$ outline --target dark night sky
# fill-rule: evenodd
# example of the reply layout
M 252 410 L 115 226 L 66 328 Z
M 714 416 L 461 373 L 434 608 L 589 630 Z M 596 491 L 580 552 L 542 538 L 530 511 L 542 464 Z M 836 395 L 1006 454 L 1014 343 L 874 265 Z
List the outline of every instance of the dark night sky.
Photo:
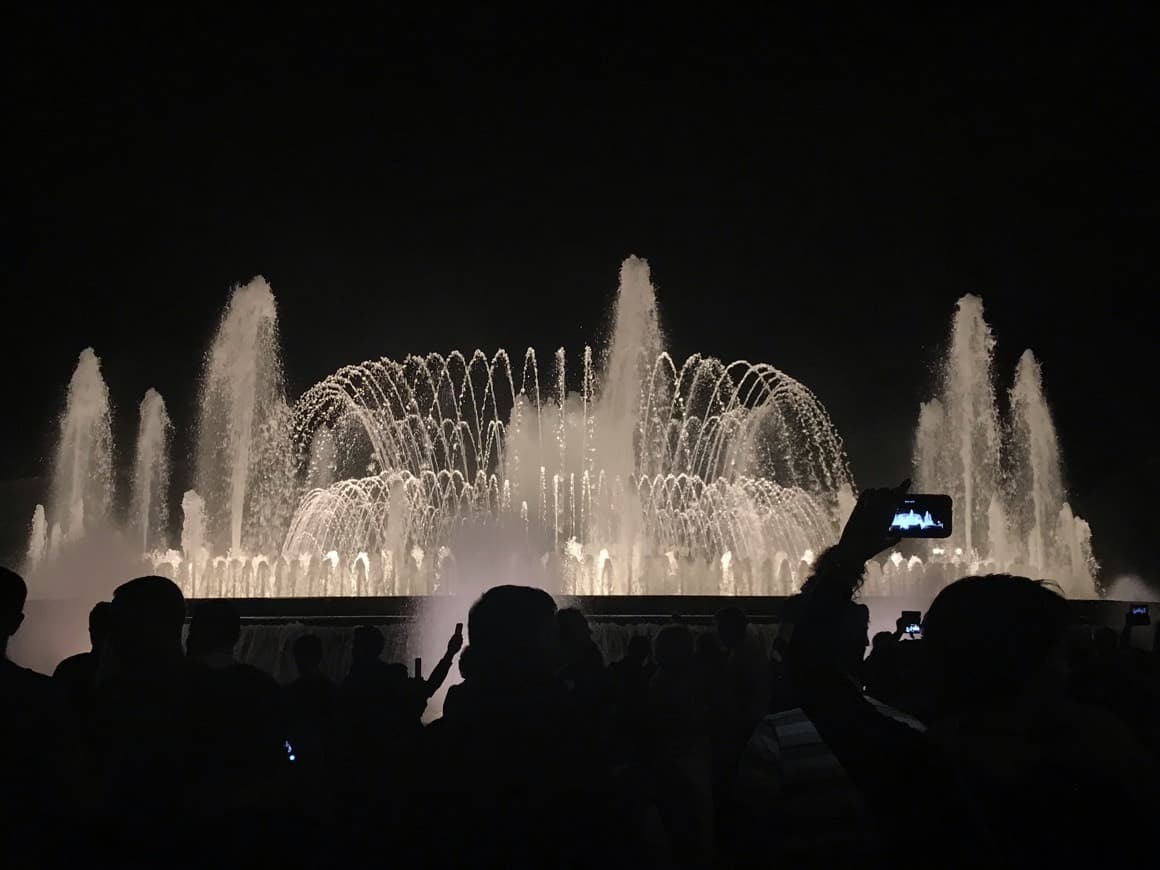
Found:
M 1097 553 L 1109 569 L 1160 574 L 1151 534 L 1160 476 L 1149 415 L 1154 397 L 1156 100 L 1155 33 L 1144 16 L 1054 3 L 1037 15 L 981 17 L 967 6 L 895 17 L 876 4 L 873 16 L 855 19 L 810 10 L 743 19 L 632 19 L 620 11 L 571 19 L 536 16 L 502 21 L 481 11 L 443 22 L 400 14 L 372 23 L 319 11 L 311 18 L 214 22 L 191 13 L 25 12 L 6 36 L 3 318 L 21 337 L 0 371 L 5 411 L 0 480 L 41 474 L 51 449 L 55 414 L 78 351 L 92 344 L 104 362 L 126 454 L 140 395 L 153 385 L 165 396 L 180 430 L 192 421 L 199 364 L 231 284 L 264 274 L 278 297 L 288 380 L 295 395 L 343 363 L 431 350 L 536 346 L 542 353 L 600 343 L 620 259 L 633 252 L 650 259 L 672 351 L 770 361 L 811 386 L 831 411 L 863 487 L 906 474 L 914 422 L 959 295 L 979 291 L 999 342 L 998 375 L 1005 388 L 1019 352 L 1030 345 L 1042 361 L 1078 510 L 1093 521 Z

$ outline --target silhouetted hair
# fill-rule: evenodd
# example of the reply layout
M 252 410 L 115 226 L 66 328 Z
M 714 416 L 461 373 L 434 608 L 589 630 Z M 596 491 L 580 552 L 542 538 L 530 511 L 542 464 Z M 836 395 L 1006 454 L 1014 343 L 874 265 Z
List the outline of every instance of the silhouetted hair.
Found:
M 173 581 L 161 576 L 150 575 L 136 578 L 120 585 L 115 589 L 112 604 L 115 624 L 120 625 L 124 618 L 144 618 L 154 621 L 161 627 L 181 629 L 185 619 L 185 600 L 181 591 Z
M 115 589 L 112 602 L 112 642 L 124 662 L 147 667 L 156 663 L 159 655 L 179 654 L 181 630 L 185 620 L 185 600 L 181 591 L 173 581 L 161 576 L 144 576 L 128 581 Z
M 322 659 L 322 647 L 321 642 L 317 636 L 312 634 L 304 634 L 295 639 L 292 646 L 292 653 L 300 675 L 303 671 L 317 669 Z
M 0 567 L 0 616 L 7 617 L 22 613 L 27 597 L 27 587 L 22 577 L 14 571 L 4 567 Z
M 378 660 L 381 656 L 385 646 L 385 640 L 379 629 L 372 625 L 361 625 L 355 629 L 352 638 L 352 660 L 357 663 L 363 663 Z
M 561 641 L 573 642 L 586 640 L 590 635 L 590 629 L 587 619 L 580 609 L 573 607 L 568 607 L 558 611 L 556 615 Z
M 932 670 L 943 703 L 954 707 L 975 703 L 1010 699 L 1025 690 L 1042 672 L 1051 655 L 1065 637 L 1068 623 L 1068 609 L 1065 600 L 1042 581 L 1004 574 L 962 578 L 943 589 L 931 605 L 923 622 L 924 640 Z
M 468 635 L 471 653 L 471 676 L 486 678 L 506 672 L 513 673 L 543 669 L 546 656 L 550 653 L 556 613 L 555 603 L 548 593 L 534 587 L 503 585 L 488 589 L 471 607 L 468 617 Z
M 113 619 L 113 610 L 111 602 L 101 601 L 96 603 L 89 613 L 89 631 L 96 638 L 101 638 L 105 636 L 111 631 Z
M 27 596 L 27 587 L 22 577 L 9 569 L 0 566 L 0 638 L 6 639 L 16 632 L 23 619 L 23 610 Z
M 240 636 L 241 618 L 237 607 L 232 601 L 222 599 L 200 602 L 195 605 L 191 619 L 187 645 L 190 655 L 199 655 L 216 651 L 232 651 Z

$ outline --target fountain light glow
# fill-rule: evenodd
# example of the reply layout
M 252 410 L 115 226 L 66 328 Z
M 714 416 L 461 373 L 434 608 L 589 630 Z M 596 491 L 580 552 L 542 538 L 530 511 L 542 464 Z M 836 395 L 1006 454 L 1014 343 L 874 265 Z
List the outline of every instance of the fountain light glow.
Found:
M 535 350 L 451 352 L 372 360 L 343 367 L 291 402 L 285 396 L 274 293 L 261 277 L 234 289 L 206 356 L 194 450 L 194 487 L 183 494 L 181 532 L 174 550 L 165 510 L 169 483 L 169 423 L 162 397 L 151 389 L 142 402 L 127 526 L 151 570 L 171 575 L 192 596 L 446 595 L 475 588 L 471 566 L 480 542 L 488 541 L 489 576 L 535 577 L 556 591 L 575 594 L 792 594 L 807 574 L 816 554 L 833 542 L 854 501 L 855 489 L 841 440 L 822 404 L 805 385 L 769 364 L 694 356 L 679 362 L 666 351 L 648 263 L 632 256 L 623 262 L 611 335 L 602 353 L 585 347 L 576 358 L 559 349 L 542 366 Z M 938 587 L 969 568 L 1022 566 L 1063 578 L 1072 594 L 1092 594 L 1090 532 L 1067 504 L 1057 443 L 1035 358 L 1025 354 L 1012 387 L 1010 420 L 999 419 L 991 367 L 994 340 L 976 297 L 960 300 L 939 395 L 921 407 L 915 450 L 916 488 L 953 495 L 956 509 L 954 540 L 918 553 L 895 553 L 868 568 L 867 594 L 891 594 Z M 49 508 L 38 508 L 27 554 L 34 573 L 63 540 L 83 533 L 91 518 L 112 519 L 112 449 L 108 395 L 94 352 L 82 353 L 66 401 Z

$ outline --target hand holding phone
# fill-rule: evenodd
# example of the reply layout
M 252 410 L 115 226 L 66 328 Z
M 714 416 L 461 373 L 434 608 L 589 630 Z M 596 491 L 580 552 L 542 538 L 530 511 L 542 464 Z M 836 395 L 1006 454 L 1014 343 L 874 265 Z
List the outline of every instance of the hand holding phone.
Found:
M 906 494 L 897 502 L 889 528 L 889 534 L 902 538 L 948 538 L 952 532 L 952 500 L 949 495 L 933 494 Z
M 1147 604 L 1131 604 L 1125 617 L 1125 624 L 1128 626 L 1145 626 L 1150 625 L 1150 621 L 1149 608 Z
M 906 480 L 897 487 L 880 489 L 869 489 L 862 492 L 842 532 L 838 547 L 850 561 L 861 564 L 897 543 L 898 535 L 888 526 L 896 511 L 896 506 L 908 490 L 910 481 Z
M 902 611 L 901 615 L 896 624 L 899 634 L 908 634 L 916 637 L 921 634 L 921 611 L 911 611 Z
M 447 646 L 447 654 L 453 655 L 459 652 L 463 646 L 463 623 L 457 623 L 452 636 L 449 640 Z

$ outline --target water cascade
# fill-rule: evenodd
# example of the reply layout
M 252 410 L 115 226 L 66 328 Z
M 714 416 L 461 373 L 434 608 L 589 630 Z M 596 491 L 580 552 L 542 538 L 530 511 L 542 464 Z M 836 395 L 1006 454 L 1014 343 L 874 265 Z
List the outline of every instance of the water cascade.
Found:
M 285 439 L 289 415 L 284 395 L 278 343 L 276 305 L 271 289 L 261 277 L 234 289 L 207 356 L 203 378 L 197 439 L 195 487 L 205 504 L 207 544 L 216 552 L 228 554 L 273 547 L 279 543 L 286 510 L 278 511 L 277 499 L 293 491 L 286 463 L 290 448 Z
M 1067 502 L 1058 440 L 1043 391 L 1040 365 L 1029 350 L 1020 357 L 1009 396 L 1007 421 L 1000 421 L 992 367 L 994 340 L 979 298 L 968 294 L 958 302 L 938 396 L 921 406 L 915 443 L 914 482 L 916 491 L 949 493 L 955 500 L 955 532 L 949 540 L 931 543 L 923 561 L 951 561 L 959 572 L 1008 571 L 1053 579 L 1074 597 L 1094 595 L 1094 568 L 1088 523 L 1075 516 Z
M 170 424 L 163 397 L 151 387 L 146 393 L 140 405 L 138 434 L 134 461 L 129 520 L 144 552 L 166 549 L 168 514 L 169 460 L 168 447 Z
M 109 517 L 113 495 L 112 472 L 113 443 L 108 389 L 102 376 L 99 357 L 88 347 L 80 355 L 69 384 L 60 424 L 60 436 L 53 464 L 47 522 L 52 529 L 59 529 L 58 540 L 75 541 L 83 537 L 86 527 L 98 529 Z
M 632 256 L 621 265 L 616 305 L 605 350 L 538 357 L 536 351 L 457 351 L 378 359 L 345 366 L 288 402 L 284 390 L 274 295 L 261 277 L 233 290 L 206 356 L 194 448 L 193 488 L 183 493 L 180 549 L 167 549 L 169 423 L 161 396 L 151 389 L 141 403 L 128 526 L 155 571 L 174 577 L 191 596 L 443 595 L 475 592 L 482 577 L 537 580 L 557 592 L 581 594 L 793 594 L 818 554 L 834 540 L 856 497 L 843 446 L 823 405 L 806 386 L 769 364 L 694 356 L 679 362 L 666 351 L 648 263 Z M 869 566 L 864 595 L 926 595 L 967 571 L 1009 569 L 1056 578 L 1075 596 L 1093 592 L 1090 530 L 1068 505 L 1059 448 L 1035 358 L 1025 353 L 1015 375 L 1007 415 L 1000 415 L 993 375 L 994 340 L 978 297 L 966 296 L 958 303 L 936 395 L 920 407 L 914 458 L 915 490 L 949 493 L 956 503 L 954 538 L 911 546 Z M 112 487 L 108 396 L 95 354 L 86 349 L 70 384 L 48 508 L 35 514 L 27 559 L 36 567 L 110 511 Z

